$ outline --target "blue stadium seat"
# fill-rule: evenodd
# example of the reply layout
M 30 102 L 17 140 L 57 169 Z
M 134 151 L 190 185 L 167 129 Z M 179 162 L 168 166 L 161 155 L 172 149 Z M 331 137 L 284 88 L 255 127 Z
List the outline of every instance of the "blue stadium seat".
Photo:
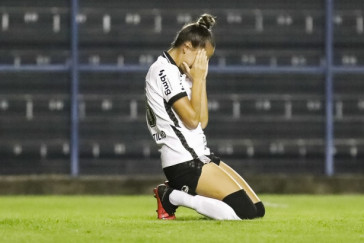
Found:
M 237 94 L 241 95 L 245 94 L 254 95 L 269 95 L 273 94 L 278 96 L 281 95 L 322 95 L 322 91 L 324 88 L 324 81 L 323 76 L 307 74 L 236 74 L 226 73 L 222 74 L 216 73 L 210 73 L 208 76 L 208 81 L 207 88 L 209 94 L 215 94 L 224 95 Z
M 0 36 L 0 43 L 14 44 L 25 43 L 35 43 L 48 45 L 53 42 L 60 43 L 66 43 L 69 33 L 69 14 L 63 10 L 49 7 L 50 8 L 39 7 L 31 8 L 33 9 L 19 7 L 17 8 L 7 8 L 5 7 L 2 12 L 2 18 L 7 23 L 2 22 L 2 31 L 6 31 L 6 34 Z
M 209 115 L 210 119 L 215 119 L 213 118 L 220 117 L 233 118 L 234 116 L 234 98 L 232 97 L 226 96 L 210 95 L 208 99 L 209 104 L 208 102 Z M 235 107 L 236 111 L 235 112 L 235 116 L 239 115 L 240 111 L 239 107 Z M 236 105 L 236 100 L 235 102 L 235 106 L 240 106 L 238 105 L 240 104 Z
M 144 96 L 132 96 L 128 95 L 118 96 L 91 96 L 85 95 L 80 102 L 80 110 L 82 117 L 89 120 L 98 119 L 127 119 L 145 118 L 145 103 Z
M 0 174 L 42 174 L 40 173 L 48 174 L 69 173 L 70 169 L 69 160 L 69 141 L 60 139 L 51 141 L 52 140 L 46 140 L 42 141 L 33 139 L 28 141 L 23 139 L 17 141 L 13 139 L 9 140 L 0 142 L 0 155 L 2 159 L 2 164 L 0 168 Z
M 40 98 L 36 97 L 32 100 L 33 106 L 33 113 L 34 117 L 39 118 L 48 119 L 51 121 L 55 119 L 62 119 L 66 122 L 70 120 L 70 96 L 58 96 L 49 97 L 45 96 Z
M 15 117 L 20 118 L 25 118 L 26 116 L 26 100 L 25 98 L 21 98 L 5 96 L 0 96 L 0 120 L 4 120 Z
M 209 147 L 217 154 L 230 159 L 242 159 L 240 160 L 251 159 L 276 158 L 306 159 L 317 157 L 323 157 L 324 153 L 324 141 L 321 139 L 290 139 L 286 140 L 280 139 L 273 140 L 253 139 L 230 139 L 226 140 L 210 140 Z
M 339 96 L 346 95 L 352 96 L 359 97 L 362 95 L 362 91 L 364 88 L 364 82 L 362 82 L 362 75 L 358 74 L 353 74 L 350 73 L 346 74 L 339 74 L 335 75 L 334 82 L 334 91 L 335 95 Z
M 351 9 L 339 10 L 336 11 L 334 17 L 335 39 L 335 43 L 340 44 L 348 45 L 353 44 L 358 44 L 363 43 L 364 39 L 363 20 L 363 14 L 362 12 L 363 8 L 358 7 L 363 5 L 361 2 L 358 6 L 353 4 Z
M 352 97 L 348 98 L 342 98 L 337 100 L 335 104 L 336 116 L 336 117 L 341 118 L 360 118 L 364 119 L 364 99 L 363 99 L 359 97 L 355 98 L 356 97 Z
M 144 158 L 158 158 L 159 156 L 156 146 L 151 139 L 148 141 L 138 141 L 126 140 L 122 138 L 118 140 L 107 140 L 103 139 L 97 140 L 82 140 L 80 144 L 80 157 L 83 159 L 113 159 L 115 160 L 137 158 L 141 159 Z
M 242 100 L 240 101 L 241 113 L 241 117 L 245 118 L 246 117 L 251 117 L 258 118 L 263 117 L 267 118 L 272 117 L 281 118 L 285 115 L 284 108 L 284 100 L 270 99 L 270 97 L 261 97 L 263 98 L 258 98 L 246 100 Z
M 101 139 L 112 140 L 122 139 L 125 140 L 131 140 L 146 139 L 144 140 L 150 139 L 150 136 L 146 126 L 145 120 L 139 120 L 130 119 L 126 120 L 122 119 L 113 119 L 99 118 L 101 119 L 86 120 L 80 121 L 80 139 L 95 140 Z
M 294 117 L 304 119 L 310 118 L 323 119 L 325 114 L 325 102 L 324 97 L 318 96 L 316 97 L 310 97 L 298 99 L 292 99 L 291 103 L 292 105 L 292 117 Z
M 145 77 L 146 73 L 135 73 L 131 74 L 127 73 L 116 73 L 118 72 L 110 73 L 92 73 L 82 72 L 80 75 L 80 93 L 84 95 L 88 94 L 103 95 L 105 94 L 110 95 L 120 95 L 127 94 L 129 95 L 134 94 L 138 96 L 142 95 L 144 93 Z
M 324 136 L 324 127 L 322 121 L 300 120 L 293 121 L 289 120 L 268 118 L 270 119 L 262 119 L 256 118 L 246 119 L 242 118 L 238 120 L 232 120 L 228 118 L 224 119 L 218 119 L 210 119 L 209 125 L 206 129 L 207 137 L 213 139 L 236 139 L 240 138 L 249 139 L 264 139 L 266 140 L 303 138 L 304 139 L 313 138 L 318 139 Z
M 68 124 L 69 119 L 55 119 L 53 120 L 45 118 L 34 118 L 36 117 L 26 120 L 23 118 L 19 118 L 0 120 L 2 139 L 7 140 L 19 140 L 30 141 L 35 138 L 44 140 L 49 139 L 68 139 L 70 132 L 70 127 L 69 122 Z
M 68 73 L 61 72 L 57 73 L 28 72 L 0 72 L 0 95 L 6 95 L 10 94 L 15 96 L 16 95 L 20 95 L 45 94 L 50 95 L 54 94 L 61 95 L 69 95 L 70 85 L 70 78 Z

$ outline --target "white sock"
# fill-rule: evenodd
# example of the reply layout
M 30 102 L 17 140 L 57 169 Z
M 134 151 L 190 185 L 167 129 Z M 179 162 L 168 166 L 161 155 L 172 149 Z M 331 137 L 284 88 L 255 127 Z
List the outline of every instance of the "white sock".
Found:
M 183 206 L 194 209 L 199 213 L 210 218 L 218 220 L 240 220 L 240 219 L 229 205 L 219 200 L 197 195 L 193 196 L 182 191 L 175 190 L 169 195 L 169 199 L 172 204 L 178 206 Z

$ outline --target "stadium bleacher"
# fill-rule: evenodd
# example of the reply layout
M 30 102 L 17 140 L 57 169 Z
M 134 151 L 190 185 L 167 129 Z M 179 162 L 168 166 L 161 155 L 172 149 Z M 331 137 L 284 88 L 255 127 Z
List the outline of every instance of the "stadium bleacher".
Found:
M 79 86 L 80 174 L 97 174 L 160 173 L 159 154 L 147 130 L 145 118 L 144 81 L 147 68 L 169 46 L 175 35 L 184 23 L 194 20 L 203 12 L 209 12 L 217 16 L 217 24 L 214 30 L 217 43 L 216 53 L 209 64 L 217 68 L 257 66 L 278 67 L 324 67 L 326 61 L 324 48 L 325 12 L 323 1 L 269 1 L 265 0 L 208 2 L 185 1 L 183 7 L 176 8 L 177 1 L 104 1 L 80 1 L 80 10 L 77 16 L 79 27 L 79 60 L 81 64 L 94 66 L 111 65 L 118 67 L 138 66 L 144 68 L 145 72 L 99 72 L 81 71 Z M 256 73 L 211 72 L 208 77 L 210 120 L 206 133 L 210 148 L 241 172 L 252 173 L 274 173 L 278 172 L 301 173 L 324 173 L 325 141 L 325 78 L 323 74 L 301 73 L 264 74 Z M 70 141 L 71 79 L 69 72 L 26 72 L 0 71 L 0 174 L 49 173 L 70 173 Z M 11 65 L 17 67 L 30 64 L 45 67 L 56 64 L 69 65 L 71 60 L 70 39 L 70 7 L 68 1 L 34 1 L 30 4 L 23 0 L 14 1 L 5 0 L 0 3 L 0 65 Z M 334 75 L 335 163 L 336 173 L 363 173 L 364 129 L 362 125 L 364 119 L 363 74 L 344 73 Z M 334 17 L 334 65 L 352 67 L 364 65 L 364 41 L 363 20 L 364 6 L 360 0 L 350 1 L 336 1 Z

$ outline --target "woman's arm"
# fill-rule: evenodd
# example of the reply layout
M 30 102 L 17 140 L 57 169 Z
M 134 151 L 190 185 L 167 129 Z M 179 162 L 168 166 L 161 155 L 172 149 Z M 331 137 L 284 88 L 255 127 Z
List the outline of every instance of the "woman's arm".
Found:
M 203 119 L 205 126 L 206 112 L 207 101 L 206 94 L 206 81 L 208 62 L 206 54 L 206 50 L 202 49 L 198 53 L 194 62 L 191 69 L 185 63 L 183 64 L 186 70 L 187 74 L 192 81 L 191 100 L 186 97 L 182 98 L 173 103 L 173 108 L 179 116 L 186 127 L 190 129 L 195 129 L 202 120 Z
M 202 129 L 206 128 L 206 127 L 208 123 L 209 116 L 208 111 L 208 102 L 206 88 L 206 78 L 203 83 L 203 85 L 201 95 L 201 107 L 200 120 Z
M 196 97 L 197 103 L 194 109 L 191 103 L 193 103 L 186 97 L 182 98 L 176 101 L 173 105 L 174 109 L 181 119 L 185 126 L 191 129 L 195 129 L 201 121 L 202 130 L 206 127 L 208 123 L 208 103 L 206 91 L 206 80 L 201 81 L 201 92 L 197 88 L 195 94 L 201 93 L 200 97 Z M 200 100 L 200 108 L 199 106 L 198 100 Z M 194 93 L 192 90 L 192 97 Z M 197 111 L 200 110 L 200 112 Z
M 193 103 L 186 97 L 184 97 L 179 99 L 173 104 L 173 108 L 180 118 L 185 126 L 189 129 L 195 129 L 198 125 L 200 122 L 200 114 L 199 109 L 200 111 L 200 105 L 193 107 L 191 103 Z

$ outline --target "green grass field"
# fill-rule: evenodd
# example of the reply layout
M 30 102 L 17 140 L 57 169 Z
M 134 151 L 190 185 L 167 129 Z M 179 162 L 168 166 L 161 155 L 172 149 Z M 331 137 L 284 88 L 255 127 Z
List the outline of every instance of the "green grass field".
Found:
M 207 219 L 190 209 L 182 208 L 177 209 L 177 220 L 173 221 L 156 220 L 156 200 L 151 196 L 6 196 L 0 197 L 0 242 L 226 242 L 352 242 L 364 242 L 364 195 L 321 196 L 313 195 L 261 195 L 262 200 L 266 203 L 266 216 L 262 219 L 238 221 L 216 221 Z

